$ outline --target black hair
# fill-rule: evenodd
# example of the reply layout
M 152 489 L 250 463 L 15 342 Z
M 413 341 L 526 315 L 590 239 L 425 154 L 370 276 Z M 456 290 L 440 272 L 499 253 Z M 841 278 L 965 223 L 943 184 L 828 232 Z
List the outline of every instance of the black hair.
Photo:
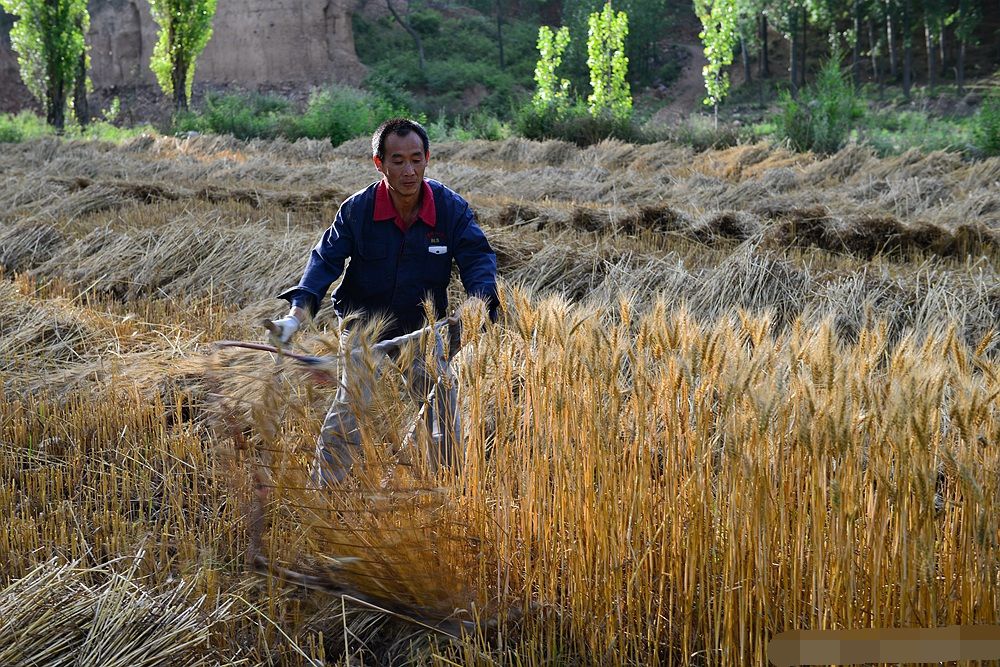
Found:
M 384 121 L 372 135 L 372 155 L 382 160 L 385 156 L 385 137 L 389 134 L 395 134 L 399 136 L 405 136 L 414 131 L 421 139 L 425 154 L 429 153 L 429 139 L 426 131 L 418 122 L 405 118 L 397 117 Z

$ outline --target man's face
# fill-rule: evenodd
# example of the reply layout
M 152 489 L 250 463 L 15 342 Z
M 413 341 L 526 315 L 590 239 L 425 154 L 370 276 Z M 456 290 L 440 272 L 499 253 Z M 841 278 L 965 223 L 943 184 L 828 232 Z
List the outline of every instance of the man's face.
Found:
M 373 157 L 376 168 L 386 179 L 389 189 L 399 195 L 409 197 L 419 194 L 422 185 L 424 172 L 429 159 L 429 154 L 425 153 L 420 136 L 415 132 L 410 132 L 404 136 L 393 133 L 385 136 L 384 159 Z

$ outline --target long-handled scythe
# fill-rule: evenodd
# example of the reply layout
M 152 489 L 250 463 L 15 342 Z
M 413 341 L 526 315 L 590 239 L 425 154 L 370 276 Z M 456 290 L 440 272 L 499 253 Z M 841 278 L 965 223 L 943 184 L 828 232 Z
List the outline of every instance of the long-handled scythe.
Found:
M 301 573 L 272 563 L 262 552 L 262 541 L 265 523 L 268 488 L 259 472 L 254 472 L 254 489 L 247 518 L 248 542 L 247 567 L 257 573 L 276 575 L 292 584 L 344 597 L 433 631 L 456 637 L 464 630 L 473 630 L 475 626 L 474 622 L 455 619 L 433 619 L 410 607 L 371 597 L 349 586 L 332 582 L 327 579 Z M 315 383 L 323 385 L 332 385 L 338 382 L 335 357 L 316 356 L 297 353 L 276 344 L 226 340 L 216 343 L 217 348 L 235 348 L 274 353 L 278 365 L 285 357 L 307 371 Z M 460 320 L 456 315 L 438 321 L 419 330 L 372 345 L 372 352 L 389 354 L 407 344 L 446 327 L 458 327 Z M 434 400 L 438 382 L 434 384 L 403 442 L 414 442 L 413 432 L 427 408 Z M 446 362 L 451 362 L 460 341 L 458 335 L 451 335 Z M 271 335 L 271 340 L 277 343 L 277 330 L 268 319 L 262 323 Z

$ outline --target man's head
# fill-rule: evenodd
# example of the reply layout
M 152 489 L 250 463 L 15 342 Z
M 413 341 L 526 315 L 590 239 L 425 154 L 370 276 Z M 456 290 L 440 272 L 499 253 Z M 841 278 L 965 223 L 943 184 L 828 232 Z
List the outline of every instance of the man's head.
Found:
M 415 132 L 422 144 L 424 153 L 429 155 L 429 140 L 426 130 L 418 123 L 409 119 L 398 117 L 383 122 L 375 131 L 372 137 L 372 156 L 381 160 L 385 160 L 385 148 L 386 138 L 391 135 L 403 137 Z
M 426 131 L 416 122 L 401 118 L 385 121 L 372 137 L 373 161 L 376 168 L 383 176 L 391 192 L 399 196 L 406 198 L 419 196 L 423 181 L 423 175 L 429 159 L 429 143 Z

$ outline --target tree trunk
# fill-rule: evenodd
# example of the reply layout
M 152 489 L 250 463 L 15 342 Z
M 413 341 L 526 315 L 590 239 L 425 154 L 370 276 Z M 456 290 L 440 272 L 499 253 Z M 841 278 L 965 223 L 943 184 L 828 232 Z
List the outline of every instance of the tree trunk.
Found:
M 874 17 L 869 15 L 867 24 L 872 71 L 878 85 L 879 97 L 881 100 L 884 93 L 884 87 L 885 83 L 881 68 L 881 37 L 876 37 L 880 32 L 876 30 Z
M 418 53 L 418 60 L 419 68 L 422 74 L 425 72 L 425 60 L 424 51 L 421 38 L 418 32 L 411 27 L 408 22 L 404 21 L 397 12 L 392 3 L 392 0 L 386 0 L 387 7 L 394 18 L 412 38 L 416 46 Z
M 766 14 L 760 13 L 760 30 L 761 48 L 758 71 L 761 78 L 770 78 L 768 58 L 768 24 Z
M 801 51 L 801 65 L 799 69 L 800 79 L 800 87 L 805 87 L 807 80 L 807 73 L 806 71 L 808 58 L 807 54 L 808 44 L 807 40 L 808 26 L 808 17 L 806 8 L 804 5 L 801 10 L 802 19 L 801 24 L 802 46 Z
M 935 28 L 938 41 L 939 51 L 939 55 L 938 59 L 939 65 L 939 76 L 944 77 L 948 60 L 947 55 L 947 51 L 946 28 L 943 21 L 938 16 L 935 20 Z
M 852 48 L 851 65 L 852 81 L 855 89 L 860 89 L 860 52 L 861 30 L 862 19 L 861 14 L 861 5 L 860 0 L 853 0 L 853 25 L 854 31 Z
M 898 28 L 896 23 L 897 19 L 895 8 L 893 0 L 886 0 L 885 4 L 886 18 L 886 36 L 888 48 L 890 75 L 890 79 L 894 81 L 898 78 L 898 57 L 897 36 Z
M 90 120 L 86 86 L 87 82 L 87 55 L 85 46 L 78 59 L 74 77 L 73 106 L 74 115 L 81 128 L 85 128 L 89 124 Z M 78 17 L 75 22 L 75 26 L 78 31 L 85 36 L 82 18 Z
M 502 13 L 502 0 L 496 0 L 495 4 L 496 10 L 496 25 L 497 39 L 499 51 L 499 65 L 501 70 L 505 69 L 505 62 L 504 45 L 502 27 L 503 20 Z
M 793 10 L 791 18 L 791 26 L 789 38 L 790 43 L 789 68 L 791 91 L 793 97 L 797 97 L 798 92 L 799 72 L 799 54 L 798 13 Z
M 189 66 L 182 58 L 175 58 L 172 63 L 171 77 L 173 90 L 174 106 L 176 112 L 184 112 L 188 110 L 187 87 L 187 77 Z
M 752 83 L 752 70 L 749 51 L 747 47 L 746 41 L 741 34 L 740 39 L 740 46 L 743 66 L 745 77 L 744 85 L 748 85 Z
M 56 129 L 57 134 L 62 134 L 65 126 L 65 114 L 69 84 L 63 77 L 63 72 L 52 59 L 51 55 L 46 65 L 46 98 L 45 102 L 47 123 Z
M 48 98 L 46 106 L 46 119 L 47 123 L 55 128 L 58 134 L 62 134 L 65 126 L 66 88 L 62 81 L 49 82 Z
M 928 86 L 930 95 L 934 95 L 937 79 L 937 70 L 938 66 L 937 59 L 937 46 L 934 36 L 931 17 L 925 15 L 924 28 L 925 26 L 925 43 L 927 51 L 928 67 Z
M 74 84 L 74 98 L 73 107 L 74 115 L 81 128 L 85 128 L 90 123 L 90 118 L 86 87 L 87 74 L 86 69 L 86 52 L 84 51 L 79 56 Z
M 956 73 L 957 92 L 961 96 L 964 92 L 964 73 L 966 53 L 966 39 L 960 39 L 959 46 Z
M 904 97 L 909 101 L 912 84 L 912 36 L 911 13 L 911 0 L 904 0 L 903 7 L 903 40 L 904 44 L 903 65 L 903 85 Z

